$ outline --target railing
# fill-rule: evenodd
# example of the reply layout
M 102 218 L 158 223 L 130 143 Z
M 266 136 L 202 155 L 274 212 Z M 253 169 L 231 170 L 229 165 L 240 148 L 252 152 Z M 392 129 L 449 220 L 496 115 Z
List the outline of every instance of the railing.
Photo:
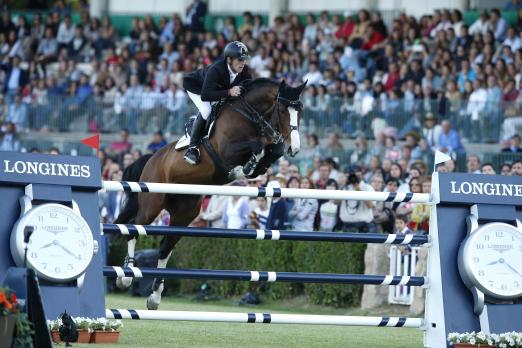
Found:
M 364 96 L 360 98 L 344 99 L 337 96 L 313 97 L 307 94 L 302 97 L 305 107 L 302 114 L 301 129 L 302 133 L 315 133 L 322 137 L 331 132 L 337 132 L 340 136 L 353 138 L 361 134 L 371 139 L 374 135 L 374 130 L 387 127 L 395 127 L 397 137 L 401 139 L 410 131 L 418 131 L 422 128 L 426 114 L 432 111 L 440 121 L 448 119 L 459 132 L 462 138 L 475 143 L 497 143 L 502 135 L 511 135 L 522 130 L 522 103 L 510 102 L 494 102 L 473 103 L 462 100 L 452 101 L 432 99 L 397 99 L 393 100 Z M 43 128 L 61 132 L 76 131 L 82 132 L 91 131 L 115 132 L 122 128 L 128 128 L 132 133 L 149 134 L 159 129 L 167 133 L 182 134 L 183 126 L 188 116 L 195 113 L 196 109 L 188 99 L 182 100 L 179 107 L 174 108 L 164 93 L 150 96 L 123 96 L 114 98 L 90 97 L 83 99 L 77 96 L 60 96 L 46 97 L 22 103 L 24 117 L 13 118 L 8 108 L 3 109 L 4 119 L 14 120 L 19 130 L 37 130 Z
M 418 247 L 407 247 L 391 245 L 389 255 L 390 263 L 390 271 L 389 273 L 395 276 L 415 276 L 415 270 L 418 257 Z M 388 303 L 393 304 L 410 305 L 413 303 L 414 295 L 414 287 L 403 285 L 389 286 Z

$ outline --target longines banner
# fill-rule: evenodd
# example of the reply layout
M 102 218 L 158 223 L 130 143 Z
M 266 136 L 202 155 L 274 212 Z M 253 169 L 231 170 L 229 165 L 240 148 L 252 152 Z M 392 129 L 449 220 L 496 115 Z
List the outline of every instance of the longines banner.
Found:
M 472 204 L 476 203 L 514 205 L 522 206 L 522 176 L 507 176 L 479 174 L 441 173 L 439 175 L 440 198 L 441 202 L 468 203 Z
M 99 189 L 101 185 L 100 178 L 100 167 L 99 160 L 95 157 L 53 155 L 31 154 L 11 152 L 0 152 L 0 182 L 24 183 L 29 182 L 33 183 L 54 184 L 75 186 L 90 187 Z

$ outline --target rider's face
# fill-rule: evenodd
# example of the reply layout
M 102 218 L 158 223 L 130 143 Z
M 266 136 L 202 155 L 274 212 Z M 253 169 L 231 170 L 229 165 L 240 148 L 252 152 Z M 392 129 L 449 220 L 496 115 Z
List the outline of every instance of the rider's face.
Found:
M 231 63 L 231 67 L 234 72 L 237 73 L 241 73 L 244 68 L 244 67 L 246 64 L 246 60 L 232 59 Z

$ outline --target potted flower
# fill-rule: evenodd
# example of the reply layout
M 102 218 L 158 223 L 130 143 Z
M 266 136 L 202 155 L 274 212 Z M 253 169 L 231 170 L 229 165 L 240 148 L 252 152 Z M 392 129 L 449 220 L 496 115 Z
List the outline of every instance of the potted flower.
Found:
M 92 320 L 88 318 L 82 317 L 77 317 L 73 319 L 76 324 L 78 333 L 78 343 L 90 343 L 91 339 L 92 330 L 91 328 L 92 324 Z
M 34 333 L 32 324 L 28 318 L 27 313 L 23 312 L 14 292 L 7 288 L 0 288 L 0 342 L 5 343 L 5 346 L 10 347 L 14 338 L 14 345 L 22 347 L 32 347 L 32 336 Z
M 497 335 L 493 335 L 496 346 L 502 348 L 521 348 L 522 346 L 522 332 L 506 332 L 508 333 L 504 333 Z
M 119 329 L 123 326 L 121 320 L 115 320 L 103 318 L 94 319 L 92 324 L 93 334 L 91 343 L 117 343 L 120 333 Z
M 56 320 L 47 320 L 47 324 L 50 332 L 51 332 L 51 337 L 53 342 L 56 343 L 61 343 L 61 341 L 59 333 L 59 329 L 62 324 L 61 318 L 57 318 Z
M 464 333 L 449 333 L 447 339 L 455 348 L 476 347 L 486 348 L 487 347 L 495 348 L 495 340 L 493 335 L 480 332 L 466 332 Z

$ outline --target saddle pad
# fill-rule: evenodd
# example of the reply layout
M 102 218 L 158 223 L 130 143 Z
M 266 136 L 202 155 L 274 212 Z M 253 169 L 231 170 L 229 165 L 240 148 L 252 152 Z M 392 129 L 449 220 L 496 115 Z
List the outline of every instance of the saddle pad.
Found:
M 190 132 L 191 134 L 192 123 L 190 123 L 190 129 L 186 128 L 185 134 L 178 140 L 175 146 L 175 150 L 180 151 L 186 149 L 190 144 Z M 213 130 L 214 122 L 213 120 L 208 128 L 208 131 L 206 136 L 210 138 L 211 135 Z

